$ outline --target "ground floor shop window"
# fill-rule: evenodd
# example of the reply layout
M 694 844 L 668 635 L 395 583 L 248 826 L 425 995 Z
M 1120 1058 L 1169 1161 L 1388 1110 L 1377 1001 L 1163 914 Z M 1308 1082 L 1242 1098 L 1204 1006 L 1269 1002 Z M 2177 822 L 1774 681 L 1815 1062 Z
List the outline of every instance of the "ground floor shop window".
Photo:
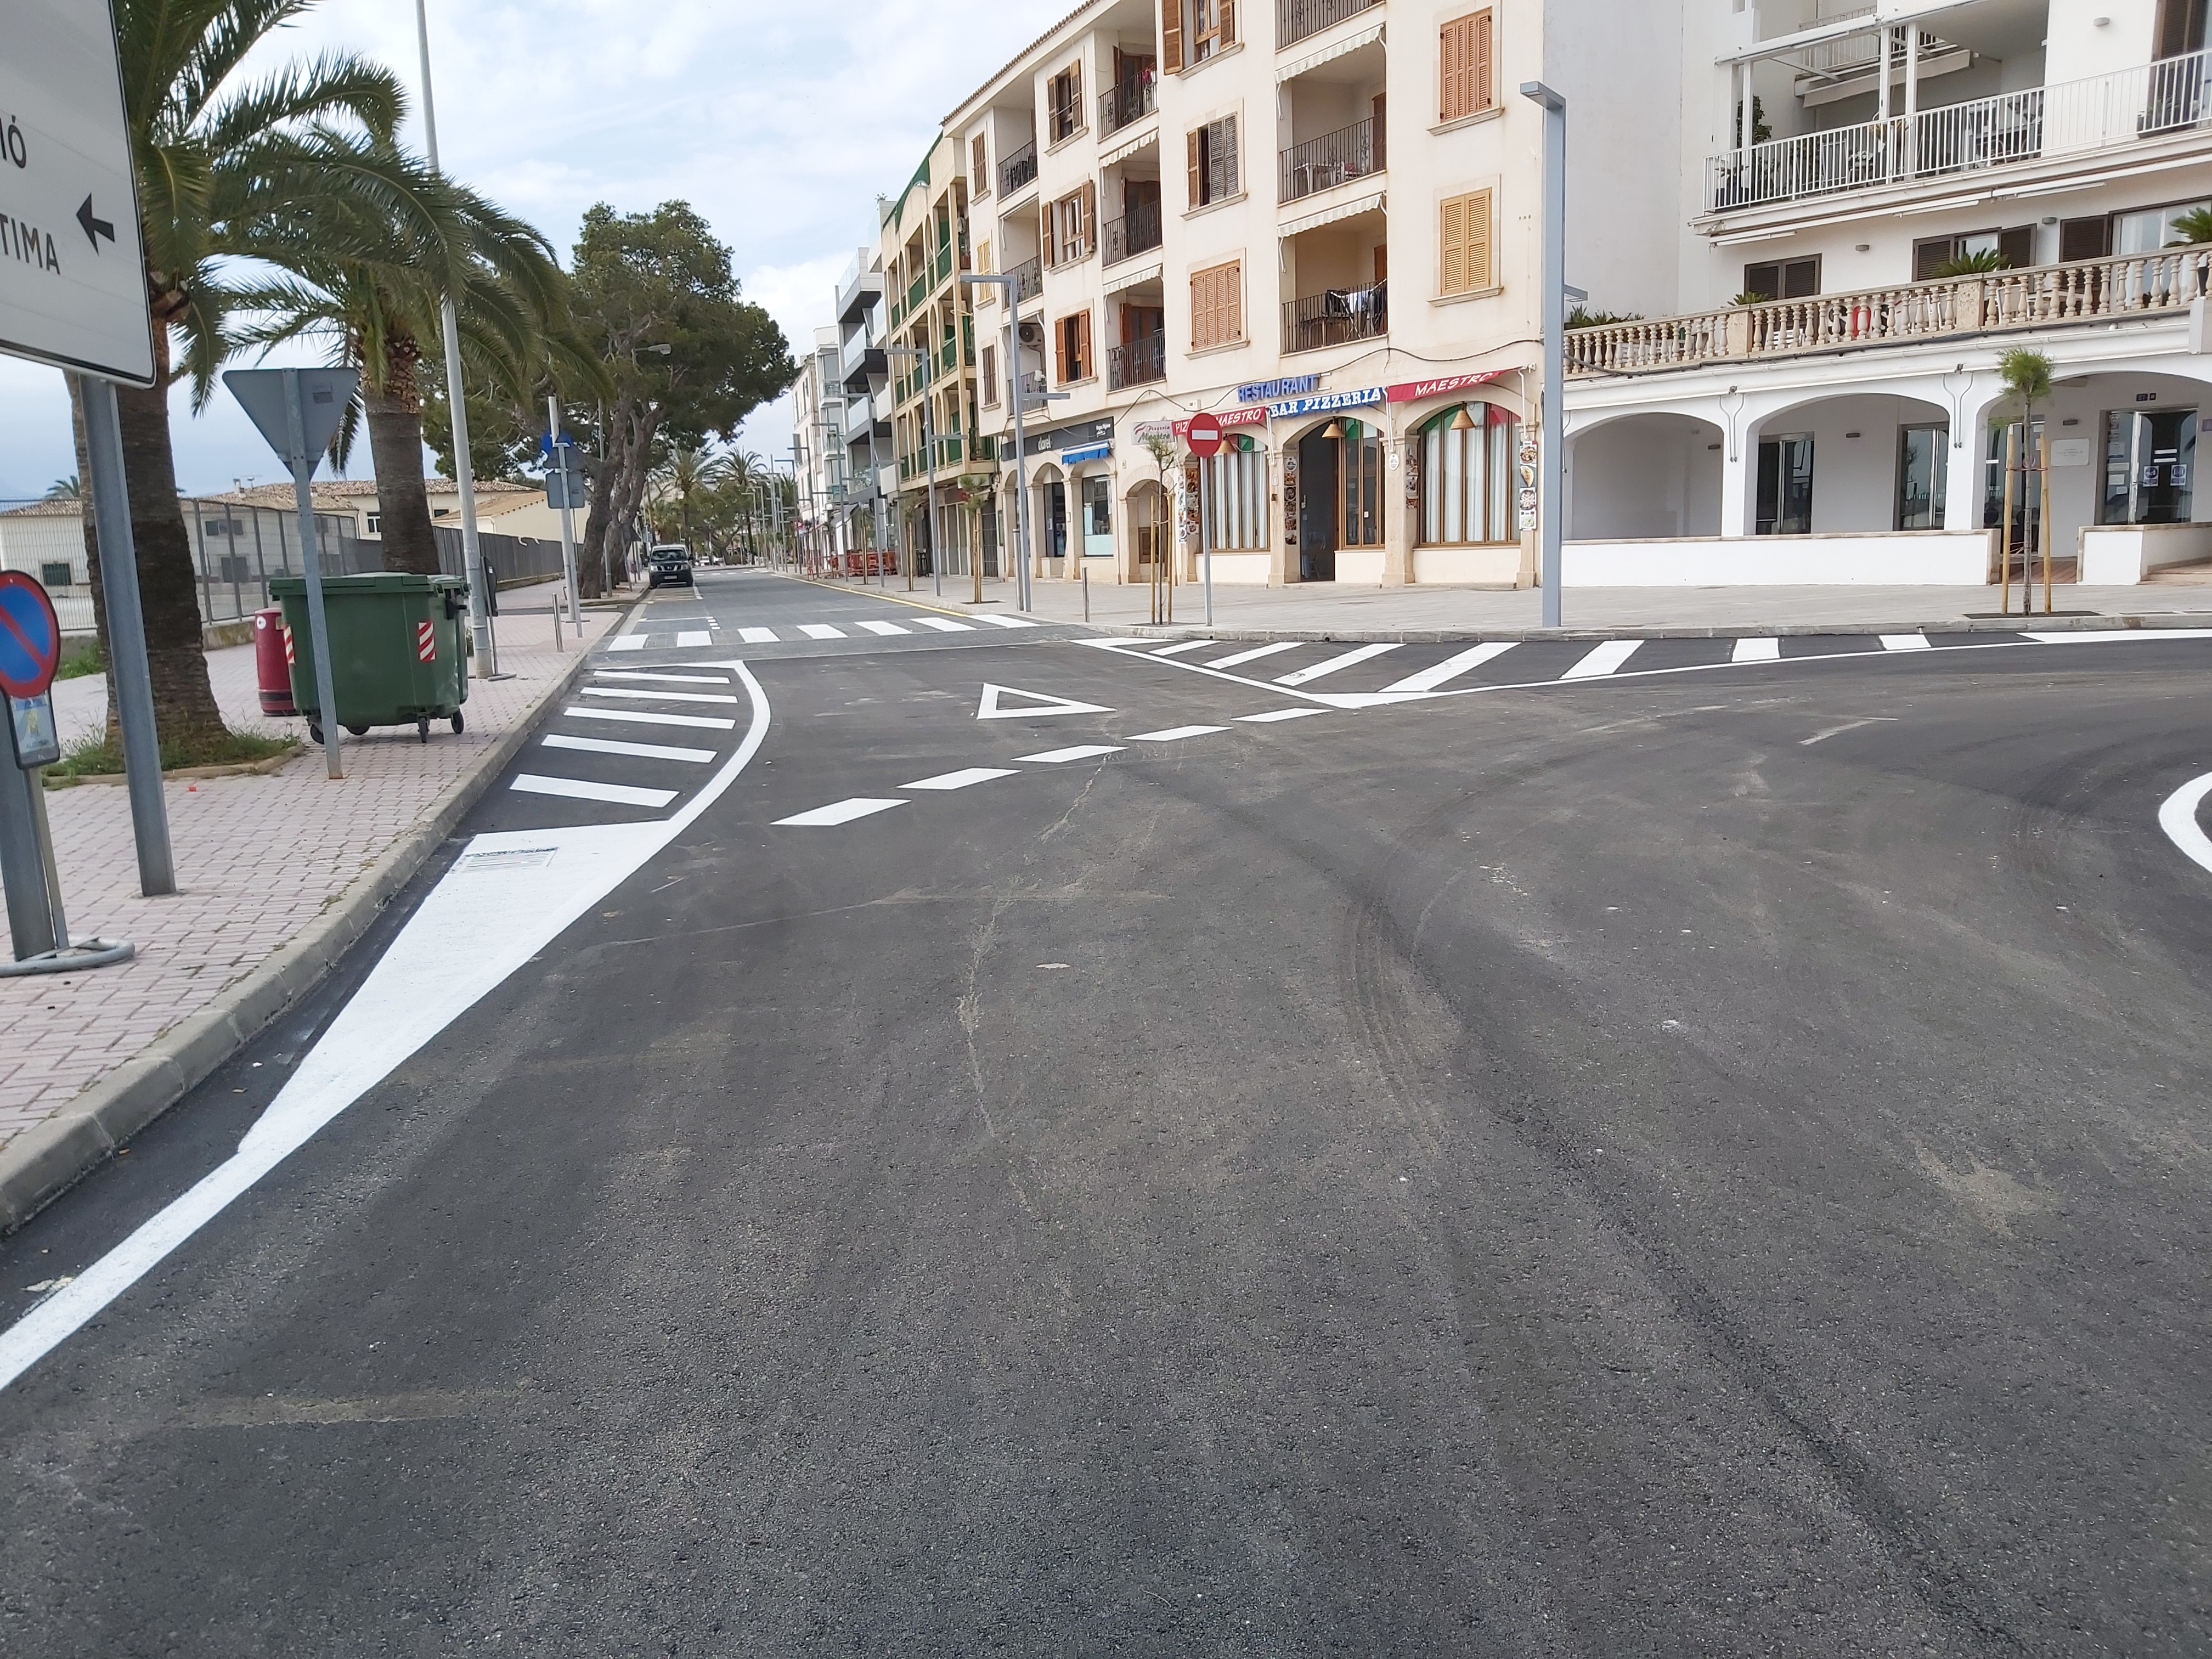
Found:
M 1942 530 L 1944 525 L 1949 436 L 1948 426 L 1936 424 L 1904 427 L 1900 431 L 1895 526 L 1899 530 Z
M 1790 434 L 1761 441 L 1759 447 L 1757 510 L 1754 532 L 1760 535 L 1806 534 L 1811 531 L 1814 440 L 1810 434 Z
M 2196 408 L 2111 411 L 2105 416 L 2105 471 L 2098 516 L 2099 524 L 2158 524 L 2190 522 L 2193 516 L 2193 461 L 2198 421 Z
M 1477 401 L 1439 414 L 1424 425 L 1415 444 L 1421 515 L 1421 542 L 1427 546 L 1508 543 L 1519 537 L 1515 462 L 1519 426 L 1508 410 Z
M 1381 436 L 1372 428 L 1357 421 L 1343 421 L 1343 440 L 1340 468 L 1342 509 L 1340 525 L 1340 547 L 1381 546 L 1383 541 L 1382 489 L 1384 446 Z
M 1267 457 L 1263 450 L 1240 447 L 1253 443 L 1248 434 L 1227 440 L 1222 450 L 1200 464 L 1204 546 L 1216 550 L 1262 549 L 1267 545 L 1268 510 Z

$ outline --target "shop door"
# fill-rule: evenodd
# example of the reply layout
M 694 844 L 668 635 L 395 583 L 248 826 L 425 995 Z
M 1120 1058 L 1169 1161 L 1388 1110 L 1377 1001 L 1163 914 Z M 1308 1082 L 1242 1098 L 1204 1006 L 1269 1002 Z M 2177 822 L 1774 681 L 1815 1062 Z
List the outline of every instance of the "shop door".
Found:
M 1298 518 L 1299 576 L 1301 581 L 1334 581 L 1337 541 L 1340 441 L 1314 431 L 1298 442 L 1299 477 Z
M 2193 465 L 2198 411 L 2193 408 L 2142 411 L 2114 411 L 2106 416 L 2106 458 L 2105 489 L 2098 521 L 2107 524 L 2159 524 L 2190 522 L 2193 515 Z
M 1761 441 L 1759 450 L 1758 493 L 1755 534 L 1803 534 L 1810 532 L 1814 469 L 1814 438 L 1808 434 Z
M 1066 556 L 1068 529 L 1067 499 L 1065 483 L 1055 480 L 1046 486 L 1046 558 L 1060 559 Z

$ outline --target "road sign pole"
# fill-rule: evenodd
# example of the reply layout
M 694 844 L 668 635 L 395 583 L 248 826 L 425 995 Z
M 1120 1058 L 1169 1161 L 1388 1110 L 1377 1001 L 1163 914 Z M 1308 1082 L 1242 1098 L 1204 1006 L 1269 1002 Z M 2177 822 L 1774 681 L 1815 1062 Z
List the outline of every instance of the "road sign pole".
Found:
M 1530 82 L 1520 88 L 1522 95 L 1540 104 L 1545 111 L 1545 142 L 1541 313 L 1543 377 L 1539 511 L 1543 625 L 1552 629 L 1562 626 L 1563 541 L 1565 506 L 1564 397 L 1566 305 L 1565 254 L 1567 186 L 1567 106 L 1564 96 L 1540 82 Z
M 571 623 L 580 638 L 582 631 L 577 595 L 578 576 L 572 518 L 573 475 L 562 453 L 561 411 L 557 395 L 548 398 L 550 447 L 549 462 L 560 475 L 562 500 L 560 509 L 564 578 L 568 588 Z
M 312 645 L 314 657 L 319 720 L 325 746 L 327 776 L 332 780 L 343 779 L 339 714 L 334 697 L 332 667 L 322 585 L 321 561 L 309 488 L 316 457 L 307 443 L 305 412 L 298 369 L 285 369 L 283 374 L 289 446 L 301 538 Z
M 31 792 L 44 787 L 38 773 L 19 769 L 14 763 L 12 732 L 5 740 L 9 749 L 0 763 L 0 885 L 3 885 L 14 957 L 20 961 L 51 953 L 60 945 Z
M 112 383 L 89 374 L 77 377 L 85 422 L 91 495 L 95 516 L 111 671 L 117 700 L 142 895 L 151 897 L 176 892 L 171 839 L 162 791 L 161 763 L 116 396 Z

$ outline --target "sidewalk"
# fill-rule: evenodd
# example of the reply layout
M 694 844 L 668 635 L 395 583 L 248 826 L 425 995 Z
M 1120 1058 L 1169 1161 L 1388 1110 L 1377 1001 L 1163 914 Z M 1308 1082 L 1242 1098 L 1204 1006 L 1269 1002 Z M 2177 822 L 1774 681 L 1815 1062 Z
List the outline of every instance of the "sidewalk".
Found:
M 274 774 L 167 781 L 165 787 L 179 894 L 152 900 L 139 896 L 127 790 L 100 782 L 46 792 L 70 933 L 134 942 L 137 959 L 119 966 L 71 974 L 0 979 L 0 1173 L 11 1145 L 184 1022 L 214 1009 L 318 920 L 362 908 L 363 924 L 381 896 L 404 878 L 391 866 L 363 881 L 393 850 L 439 815 L 441 795 L 494 769 L 594 641 L 620 622 L 621 611 L 585 611 L 583 637 L 556 651 L 549 614 L 507 611 L 499 620 L 500 667 L 513 678 L 471 683 L 463 735 L 435 725 L 426 744 L 411 728 L 380 729 L 343 744 L 343 781 L 325 778 L 320 751 L 310 746 Z M 251 646 L 208 653 L 215 696 L 234 728 L 303 736 L 302 721 L 264 719 L 259 713 Z M 93 676 L 57 684 L 58 715 L 65 737 L 105 721 L 105 683 Z M 0 1201 L 0 1229 L 21 1219 Z

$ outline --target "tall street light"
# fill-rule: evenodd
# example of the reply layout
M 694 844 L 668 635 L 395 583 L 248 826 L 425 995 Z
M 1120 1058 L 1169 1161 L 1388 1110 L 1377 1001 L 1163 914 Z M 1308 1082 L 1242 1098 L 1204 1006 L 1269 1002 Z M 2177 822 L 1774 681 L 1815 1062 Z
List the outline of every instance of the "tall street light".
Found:
M 923 433 L 927 463 L 927 540 L 932 556 L 933 585 L 936 596 L 942 597 L 941 551 L 938 545 L 939 523 L 934 477 L 936 440 L 933 427 L 933 398 L 925 388 L 923 402 Z M 884 347 L 886 357 L 928 362 L 929 352 L 909 347 Z M 980 556 L 970 556 L 975 603 L 981 603 Z
M 1009 393 L 1014 443 L 1018 580 L 1018 607 L 1025 611 L 1030 608 L 1030 529 L 1028 518 L 1023 393 L 1018 367 L 1015 278 L 1006 275 L 962 273 L 958 280 L 963 285 L 991 284 L 1001 288 L 1007 316 L 1006 343 Z
M 1562 626 L 1563 520 L 1565 480 L 1563 392 L 1565 377 L 1567 103 L 1561 94 L 1538 81 L 1522 84 L 1521 94 L 1540 105 L 1546 112 L 1542 266 L 1543 389 L 1542 426 L 1539 461 L 1539 499 L 1543 626 L 1554 629 Z

